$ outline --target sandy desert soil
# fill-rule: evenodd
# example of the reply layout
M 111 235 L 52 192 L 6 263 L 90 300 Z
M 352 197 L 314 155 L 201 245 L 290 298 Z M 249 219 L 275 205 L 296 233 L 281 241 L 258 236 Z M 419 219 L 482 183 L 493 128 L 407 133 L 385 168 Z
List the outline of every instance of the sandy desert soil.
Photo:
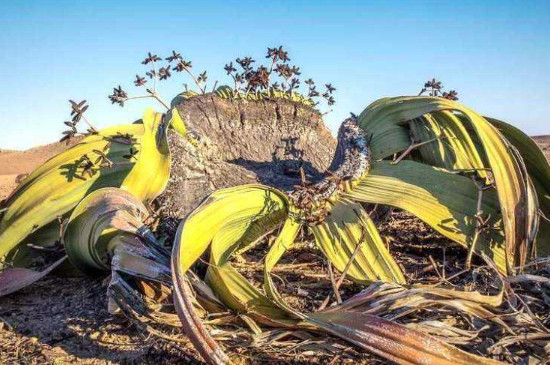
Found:
M 171 343 L 142 333 L 123 318 L 109 315 L 106 308 L 106 281 L 101 278 L 63 278 L 51 276 L 21 291 L 0 300 L 0 364 L 91 364 L 95 365 L 112 364 L 188 364 L 201 363 L 195 359 L 196 353 L 187 343 Z M 0 150 L 0 200 L 16 186 L 16 177 L 27 173 L 47 159 L 68 147 L 63 144 L 56 143 L 21 152 Z M 284 357 L 276 363 L 306 364 L 314 362 L 321 363 L 349 363 L 382 364 L 382 362 L 369 356 L 352 359 L 345 356 L 337 358 L 309 358 L 301 355 Z M 402 244 L 409 240 L 433 243 L 434 235 L 420 236 L 416 233 L 420 222 L 410 217 L 397 216 L 393 220 L 401 231 L 400 239 Z M 550 136 L 534 137 L 550 161 Z M 259 353 L 253 363 L 275 362 Z M 407 227 L 411 234 L 403 234 L 402 227 Z

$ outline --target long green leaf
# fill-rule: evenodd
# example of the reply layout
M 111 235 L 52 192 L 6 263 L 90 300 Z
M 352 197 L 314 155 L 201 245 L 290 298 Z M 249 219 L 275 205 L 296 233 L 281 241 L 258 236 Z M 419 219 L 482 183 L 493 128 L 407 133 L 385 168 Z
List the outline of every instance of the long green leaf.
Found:
M 418 149 L 422 157 L 420 161 L 436 167 L 440 167 L 452 170 L 473 170 L 477 171 L 479 176 L 486 178 L 487 174 L 484 170 L 485 166 L 479 151 L 464 123 L 455 115 L 449 111 L 437 111 L 415 119 L 410 122 L 411 133 L 416 142 L 423 142 L 433 140 L 433 142 L 420 146 Z
M 455 365 L 480 364 L 499 364 L 497 362 L 469 354 L 428 335 L 373 315 L 333 308 L 324 312 L 302 313 L 288 306 L 279 294 L 271 278 L 271 271 L 283 255 L 292 247 L 301 224 L 298 220 L 301 215 L 299 211 L 290 206 L 284 195 L 266 187 L 250 185 L 245 187 L 225 189 L 205 201 L 180 227 L 177 234 L 172 263 L 175 286 L 176 307 L 187 333 L 207 363 L 212 364 L 223 364 L 225 355 L 201 323 L 191 304 L 190 290 L 184 279 L 186 272 L 210 245 L 211 253 L 208 268 L 209 284 L 219 296 L 221 301 L 233 309 L 265 325 L 280 327 L 290 327 L 324 331 L 340 337 L 360 347 L 397 363 L 406 365 L 435 364 Z M 230 265 L 229 260 L 234 253 L 272 229 L 274 224 L 279 224 L 286 215 L 286 221 L 266 257 L 264 269 L 264 284 L 265 294 L 251 284 Z
M 358 282 L 367 283 L 378 280 L 400 283 L 405 283 L 405 279 L 400 269 L 386 248 L 374 224 L 361 205 L 346 199 L 338 199 L 330 209 L 330 215 L 321 223 L 311 227 L 317 244 L 335 267 L 341 272 L 351 263 L 347 273 L 350 278 Z
M 42 230 L 39 238 L 52 237 L 46 241 L 33 241 L 34 244 L 46 246 L 54 243 L 59 237 L 59 225 L 56 218 L 69 213 L 84 196 L 93 190 L 108 186 L 120 186 L 135 163 L 122 157 L 129 152 L 130 146 L 122 143 L 110 143 L 109 138 L 119 133 L 127 133 L 139 142 L 142 137 L 143 125 L 131 125 L 112 128 L 104 132 L 100 132 L 100 136 L 90 136 L 69 150 L 51 159 L 28 176 L 6 202 L 7 209 L 0 223 L 0 256 L 18 266 L 25 266 L 37 252 L 29 250 L 24 243 L 25 238 Z M 96 170 L 93 176 L 84 176 L 79 161 L 82 155 L 87 155 L 92 159 L 99 158 L 92 150 L 102 150 L 107 147 L 106 156 L 115 164 L 110 168 L 103 168 Z
M 55 222 L 58 218 L 71 212 L 79 201 L 92 191 L 105 187 L 121 187 L 135 195 L 144 202 L 148 202 L 155 198 L 164 188 L 169 178 L 170 164 L 170 156 L 167 144 L 163 116 L 148 109 L 143 115 L 143 123 L 109 128 L 87 138 L 72 148 L 52 158 L 29 175 L 5 203 L 7 209 L 0 220 L 0 264 L 7 260 L 17 266 L 26 266 L 38 252 L 27 249 L 25 244 L 32 233 L 40 233 L 39 238 L 51 237 L 57 228 Z M 94 165 L 85 170 L 83 156 L 87 156 Z M 56 241 L 48 240 L 32 243 L 44 246 L 52 244 Z M 101 161 L 101 154 L 107 158 Z M 137 151 L 132 157 L 132 150 Z
M 467 247 L 472 243 L 476 227 L 474 217 L 477 211 L 478 189 L 471 179 L 448 171 L 412 161 L 402 161 L 398 164 L 394 165 L 386 161 L 381 161 L 372 167 L 370 173 L 361 179 L 357 186 L 344 194 L 345 198 L 362 202 L 384 204 L 407 210 L 421 219 L 445 236 Z M 503 237 L 496 232 L 487 232 L 481 235 L 476 245 L 476 252 L 486 252 L 497 264 L 500 270 L 506 271 L 506 265 Z M 491 215 L 493 224 L 497 223 L 499 215 L 499 206 L 495 191 L 488 190 L 483 193 L 482 208 L 484 214 Z
M 494 125 L 519 152 L 524 160 L 527 170 L 534 184 L 537 193 L 539 206 L 542 213 L 547 219 L 543 218 L 541 219 L 536 241 L 537 254 L 540 256 L 550 256 L 550 217 L 550 166 L 545 156 L 536 143 L 527 135 L 515 127 L 502 121 L 496 119 L 485 117 L 489 122 Z
M 185 272 L 210 246 L 210 264 L 207 271 L 207 282 L 229 308 L 242 313 L 252 312 L 257 320 L 265 317 L 284 326 L 288 319 L 288 315 L 274 304 L 257 288 L 232 267 L 229 261 L 237 250 L 255 241 L 281 223 L 287 213 L 288 202 L 284 194 L 274 189 L 259 185 L 246 185 L 241 187 L 224 189 L 214 193 L 198 208 L 192 213 L 183 225 L 179 247 L 183 261 L 178 263 L 181 272 Z
M 147 208 L 134 196 L 118 188 L 101 188 L 88 195 L 76 206 L 68 220 L 63 235 L 63 243 L 67 254 L 72 264 L 81 271 L 90 273 L 109 269 L 111 265 L 108 258 L 113 249 L 112 242 L 114 236 L 126 232 L 137 235 L 139 230 L 143 225 L 142 221 L 148 216 Z
M 382 137 L 397 126 L 403 126 L 409 121 L 427 114 L 442 111 L 450 111 L 461 113 L 464 120 L 468 121 L 486 157 L 497 189 L 506 235 L 506 263 L 508 271 L 512 271 L 514 266 L 522 266 L 526 259 L 534 226 L 530 224 L 537 213 L 538 208 L 535 199 L 529 195 L 529 185 L 528 178 L 525 174 L 517 157 L 504 137 L 488 121 L 471 110 L 458 103 L 443 98 L 429 97 L 400 97 L 384 99 L 366 108 L 359 117 L 359 124 L 371 137 L 374 158 L 383 158 L 405 149 L 403 144 L 391 146 Z M 377 155 L 375 151 L 390 148 L 384 155 Z

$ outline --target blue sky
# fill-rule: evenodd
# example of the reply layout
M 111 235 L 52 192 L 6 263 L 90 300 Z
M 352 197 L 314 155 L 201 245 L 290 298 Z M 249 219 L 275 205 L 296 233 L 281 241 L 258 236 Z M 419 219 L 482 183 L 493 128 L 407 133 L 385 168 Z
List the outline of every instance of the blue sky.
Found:
M 236 57 L 250 55 L 258 59 L 263 57 L 266 47 L 282 44 L 288 49 L 292 62 L 300 66 L 305 77 L 310 76 L 319 82 L 332 82 L 338 89 L 334 111 L 325 118 L 333 132 L 350 111 L 357 113 L 379 97 L 416 94 L 424 82 L 432 77 L 442 80 L 446 88 L 459 90 L 461 102 L 481 113 L 508 121 L 533 135 L 550 133 L 550 1 L 268 1 L 50 1 L 2 1 L 0 8 L 0 69 L 2 73 L 0 92 L 0 148 L 22 149 L 59 140 L 63 120 L 68 118 L 68 98 L 87 99 L 90 105 L 89 118 L 100 127 L 129 122 L 139 118 L 143 108 L 152 102 L 136 102 L 123 109 L 111 105 L 106 96 L 119 83 L 130 92 L 137 93 L 131 81 L 137 72 L 145 73 L 140 63 L 148 50 L 164 55 L 175 49 L 191 60 L 196 71 L 208 70 L 211 78 L 224 82 L 223 64 Z M 177 92 L 183 82 L 172 81 L 160 92 L 168 99 Z

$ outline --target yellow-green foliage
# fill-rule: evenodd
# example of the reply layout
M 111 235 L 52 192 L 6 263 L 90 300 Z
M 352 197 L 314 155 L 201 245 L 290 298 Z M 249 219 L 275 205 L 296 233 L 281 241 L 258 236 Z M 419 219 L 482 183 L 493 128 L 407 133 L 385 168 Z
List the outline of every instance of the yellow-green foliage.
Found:
M 223 99 L 230 100 L 240 100 L 257 101 L 267 99 L 277 99 L 288 100 L 308 106 L 314 106 L 314 102 L 309 98 L 297 92 L 287 92 L 270 88 L 266 90 L 256 91 L 250 91 L 248 92 L 240 90 L 237 92 L 230 86 L 225 85 L 217 88 L 213 93 L 215 95 Z M 179 94 L 174 100 L 180 101 L 202 95 L 194 91 L 186 91 Z M 173 100 L 172 107 L 175 106 L 174 102 Z
M 30 260 L 35 252 L 22 243 L 31 242 L 36 245 L 47 246 L 54 244 L 59 237 L 59 228 L 58 217 L 66 216 L 76 205 L 82 199 L 92 191 L 105 187 L 119 187 L 131 193 L 147 204 L 164 190 L 170 174 L 170 155 L 166 137 L 167 122 L 163 120 L 163 115 L 147 110 L 144 114 L 142 123 L 112 127 L 101 131 L 96 135 L 89 136 L 70 149 L 54 157 L 31 173 L 21 184 L 5 203 L 6 210 L 0 222 L 0 263 L 7 261 L 11 264 L 20 265 Z M 181 121 L 174 110 L 173 117 Z

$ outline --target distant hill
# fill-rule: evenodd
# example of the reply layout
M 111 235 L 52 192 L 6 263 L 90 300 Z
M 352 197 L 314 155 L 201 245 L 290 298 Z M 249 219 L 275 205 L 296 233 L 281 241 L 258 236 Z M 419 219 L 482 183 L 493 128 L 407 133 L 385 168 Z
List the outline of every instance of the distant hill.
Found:
M 25 151 L 5 150 L 0 149 L 0 175 L 9 175 L 14 174 L 29 173 L 37 166 L 41 164 L 50 158 L 64 151 L 75 144 L 81 139 L 74 139 L 68 144 L 58 142 L 31 148 Z
M 536 141 L 538 143 L 547 144 L 545 145 L 550 145 L 550 135 L 543 135 L 541 136 L 533 136 L 532 139 Z
M 541 148 L 549 161 L 550 161 L 550 135 L 545 135 L 543 136 L 536 136 L 532 137 Z
M 8 150 L 0 149 L 0 200 L 8 195 L 17 185 L 16 181 L 24 175 L 29 173 L 37 167 L 52 157 L 64 151 L 68 148 L 77 143 L 81 138 L 76 138 L 68 144 L 58 142 L 32 148 L 24 151 Z

